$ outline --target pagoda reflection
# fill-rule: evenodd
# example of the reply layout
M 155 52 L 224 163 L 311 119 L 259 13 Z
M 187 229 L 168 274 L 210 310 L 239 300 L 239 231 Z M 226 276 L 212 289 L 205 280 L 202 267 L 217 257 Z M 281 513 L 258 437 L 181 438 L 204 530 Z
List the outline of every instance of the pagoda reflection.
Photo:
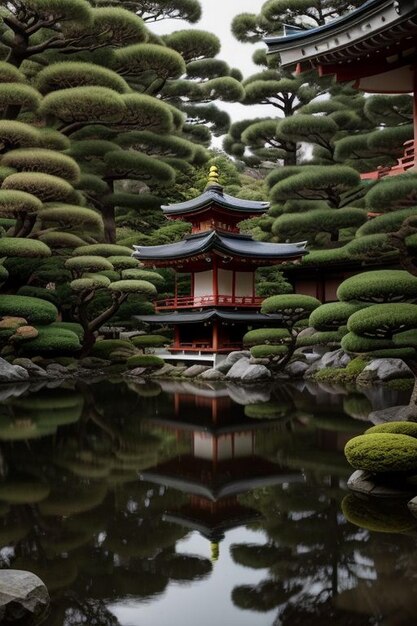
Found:
M 244 406 L 234 403 L 227 388 L 190 385 L 174 385 L 170 384 L 174 409 L 169 417 L 154 416 L 146 420 L 151 430 L 162 429 L 174 434 L 178 441 L 188 444 L 178 447 L 188 451 L 141 472 L 141 480 L 175 489 L 187 496 L 186 502 L 180 506 L 166 511 L 164 519 L 198 532 L 212 542 L 213 557 L 217 556 L 218 544 L 223 538 L 226 531 L 258 520 L 262 517 L 259 511 L 240 503 L 240 496 L 254 489 L 273 485 L 305 482 L 301 471 L 289 469 L 268 459 L 259 452 L 256 444 L 259 433 L 278 430 L 282 428 L 282 420 L 249 418 L 245 413 Z

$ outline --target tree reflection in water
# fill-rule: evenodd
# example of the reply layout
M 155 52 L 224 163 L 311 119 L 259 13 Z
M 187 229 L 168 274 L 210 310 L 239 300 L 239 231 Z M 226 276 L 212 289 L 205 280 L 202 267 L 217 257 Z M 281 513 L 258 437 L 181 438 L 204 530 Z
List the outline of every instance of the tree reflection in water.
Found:
M 346 492 L 346 480 L 350 472 L 343 455 L 344 442 L 367 427 L 366 416 L 375 400 L 356 393 L 349 396 L 320 388 L 300 391 L 293 386 L 244 390 L 234 386 L 216 388 L 168 383 L 162 385 L 105 381 L 94 386 L 81 385 L 19 393 L 19 389 L 2 394 L 5 399 L 0 408 L 0 556 L 2 566 L 31 570 L 44 579 L 52 596 L 51 626 L 77 626 L 81 624 L 115 626 L 120 623 L 107 606 L 129 597 L 138 602 L 157 602 L 173 583 L 181 584 L 192 594 L 195 582 L 205 582 L 211 577 L 218 544 L 229 530 L 246 524 L 259 535 L 259 543 L 234 543 L 229 551 L 236 566 L 231 600 L 237 624 L 241 611 L 270 612 L 277 626 L 313 626 L 329 622 L 338 626 L 409 626 L 417 611 L 415 520 L 405 507 L 359 502 Z M 212 559 L 178 550 L 178 543 L 196 529 L 214 544 Z M 246 584 L 242 567 L 254 571 L 260 576 L 256 584 Z M 390 397 L 391 404 L 402 404 L 397 397 Z

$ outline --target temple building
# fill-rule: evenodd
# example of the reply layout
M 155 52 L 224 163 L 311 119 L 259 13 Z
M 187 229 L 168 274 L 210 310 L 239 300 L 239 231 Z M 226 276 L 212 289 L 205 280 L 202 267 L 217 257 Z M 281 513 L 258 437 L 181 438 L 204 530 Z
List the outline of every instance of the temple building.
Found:
M 316 68 L 320 75 L 334 75 L 337 81 L 353 81 L 358 89 L 370 93 L 389 94 L 414 93 L 414 140 L 406 142 L 404 155 L 393 168 L 384 168 L 362 175 L 362 178 L 377 179 L 384 176 L 401 174 L 415 165 L 415 151 L 417 136 L 417 0 L 369 0 L 355 10 L 322 26 L 305 30 L 290 31 L 284 36 L 272 36 L 265 39 L 270 53 L 280 53 L 282 67 L 298 73 Z
M 136 246 L 133 256 L 149 268 L 173 268 L 177 274 L 188 274 L 190 278 L 190 295 L 180 297 L 176 286 L 174 297 L 156 303 L 156 315 L 144 315 L 135 317 L 142 322 L 174 326 L 174 343 L 169 349 L 171 353 L 195 354 L 210 353 L 214 355 L 242 348 L 242 338 L 248 329 L 273 325 L 279 321 L 279 316 L 260 314 L 262 298 L 257 297 L 255 289 L 255 273 L 257 268 L 297 261 L 306 253 L 305 242 L 285 244 L 264 243 L 240 232 L 239 222 L 264 214 L 269 208 L 269 203 L 238 199 L 225 193 L 218 181 L 219 177 L 217 169 L 214 165 L 210 170 L 209 182 L 203 194 L 193 200 L 161 207 L 169 220 L 185 220 L 192 225 L 192 233 L 177 243 L 154 246 Z

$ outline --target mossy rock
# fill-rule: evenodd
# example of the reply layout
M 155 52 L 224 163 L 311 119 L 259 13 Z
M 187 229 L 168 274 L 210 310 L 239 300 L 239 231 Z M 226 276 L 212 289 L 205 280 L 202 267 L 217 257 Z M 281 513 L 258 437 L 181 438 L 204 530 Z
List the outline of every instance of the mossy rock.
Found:
M 379 424 L 370 428 L 366 430 L 364 434 L 385 433 L 398 434 L 407 435 L 411 437 L 417 438 L 417 423 L 413 422 L 397 421 L 392 422 Z
M 403 434 L 381 433 L 374 433 L 359 436 L 352 439 L 345 445 L 345 455 L 349 463 L 356 469 L 369 471 L 372 473 L 405 472 L 417 470 L 417 441 L 412 437 Z
M 165 363 L 162 359 L 154 355 L 136 355 L 131 357 L 127 361 L 127 365 L 129 369 L 141 368 L 150 368 L 157 369 L 163 367 Z
M 417 526 L 417 519 L 412 516 L 405 503 L 382 502 L 381 500 L 363 499 L 350 494 L 345 497 L 341 505 L 343 513 L 347 520 L 357 526 L 374 532 L 393 533 L 406 533 L 414 530 Z
M 284 345 L 266 345 L 261 345 L 253 346 L 250 350 L 252 357 L 257 359 L 268 358 L 280 357 L 286 355 L 288 352 L 288 347 Z

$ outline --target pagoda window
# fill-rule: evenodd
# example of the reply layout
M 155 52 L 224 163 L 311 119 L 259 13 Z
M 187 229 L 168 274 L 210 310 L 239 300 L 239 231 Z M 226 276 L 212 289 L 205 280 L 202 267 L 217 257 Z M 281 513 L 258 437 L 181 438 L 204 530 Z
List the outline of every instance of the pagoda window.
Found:
M 218 291 L 219 295 L 233 295 L 233 272 L 229 270 L 219 269 L 218 272 Z
M 254 288 L 253 286 L 254 278 L 254 272 L 236 272 L 235 285 L 235 296 L 239 297 L 242 296 L 254 296 L 253 292 Z
M 194 297 L 199 296 L 210 296 L 214 295 L 213 284 L 213 270 L 208 270 L 203 272 L 198 272 L 194 274 L 194 291 L 193 293 Z

